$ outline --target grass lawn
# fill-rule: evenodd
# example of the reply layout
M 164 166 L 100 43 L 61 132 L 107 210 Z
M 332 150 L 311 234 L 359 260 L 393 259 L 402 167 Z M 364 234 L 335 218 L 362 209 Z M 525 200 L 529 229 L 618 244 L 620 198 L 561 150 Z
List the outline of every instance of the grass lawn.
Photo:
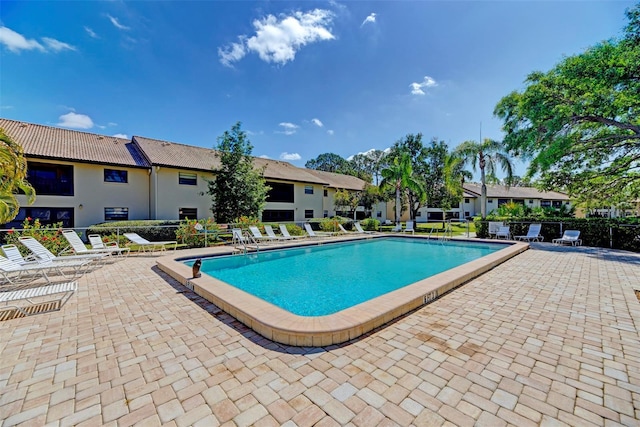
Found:
M 439 232 L 441 235 L 444 231 L 443 222 L 432 222 L 430 223 L 417 223 L 415 227 L 416 227 L 416 233 L 424 233 L 429 234 L 430 232 L 434 233 Z M 452 232 L 454 236 L 466 236 L 467 230 L 471 233 L 475 232 L 475 226 L 473 222 L 464 223 L 452 222 L 451 225 Z M 391 226 L 382 226 L 380 231 L 390 232 L 394 226 L 390 225 Z M 403 228 L 405 227 L 406 223 L 403 222 Z M 430 230 L 434 229 L 433 232 Z

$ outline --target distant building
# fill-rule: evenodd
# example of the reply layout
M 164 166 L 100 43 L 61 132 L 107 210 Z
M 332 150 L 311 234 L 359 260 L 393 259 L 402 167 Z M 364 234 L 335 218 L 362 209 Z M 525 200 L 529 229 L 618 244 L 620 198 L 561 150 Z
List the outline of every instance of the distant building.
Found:
M 570 207 L 569 197 L 565 194 L 552 191 L 543 191 L 530 187 L 508 187 L 500 185 L 487 185 L 487 213 L 490 213 L 504 204 L 511 202 L 521 204 L 529 208 L 546 207 L 559 208 L 564 205 Z M 461 203 L 457 206 L 445 212 L 438 208 L 432 207 L 425 207 L 420 209 L 416 218 L 416 222 L 440 221 L 444 219 L 467 219 L 481 214 L 481 184 L 473 183 L 465 183 L 463 187 L 464 191 Z M 384 223 L 385 220 L 394 221 L 395 213 L 395 201 L 379 204 L 375 216 Z M 409 220 L 409 212 L 405 211 L 402 215 L 402 221 Z
M 23 147 L 28 163 L 28 180 L 35 187 L 37 196 L 35 204 L 25 205 L 25 197 L 18 196 L 22 207 L 17 218 L 3 227 L 20 227 L 25 218 L 38 218 L 44 224 L 62 223 L 64 227 L 85 227 L 106 221 L 156 219 L 174 220 L 187 218 L 194 219 L 210 217 L 211 197 L 207 193 L 207 179 L 213 179 L 212 167 L 220 165 L 215 150 L 137 136 L 133 136 L 131 140 L 5 119 L 0 118 L 0 127 L 17 143 Z M 271 188 L 262 217 L 262 221 L 304 221 L 308 219 L 336 215 L 333 196 L 337 190 L 361 191 L 366 183 L 355 177 L 300 168 L 286 162 L 255 157 L 253 162 L 256 168 L 264 169 L 264 177 Z

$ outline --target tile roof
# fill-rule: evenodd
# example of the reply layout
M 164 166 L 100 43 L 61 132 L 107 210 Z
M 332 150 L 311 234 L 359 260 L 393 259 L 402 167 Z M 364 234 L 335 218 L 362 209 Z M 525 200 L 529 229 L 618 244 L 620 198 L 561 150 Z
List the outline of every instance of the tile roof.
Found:
M 494 198 L 534 199 L 555 200 L 569 200 L 569 197 L 565 194 L 552 191 L 541 191 L 532 187 L 508 187 L 501 185 L 487 185 L 487 196 Z M 475 195 L 474 197 L 479 197 L 481 194 L 481 184 L 473 183 L 465 183 L 463 186 L 465 191 Z
M 107 136 L 23 122 L 0 118 L 0 126 L 14 141 L 22 146 L 27 157 L 47 158 L 72 161 L 89 162 L 132 167 L 150 167 L 145 158 L 129 140 L 111 136 Z
M 331 172 L 327 172 L 318 170 L 305 169 L 310 173 L 327 182 L 329 187 L 339 189 L 359 191 L 363 189 L 366 183 L 364 180 L 353 176 L 340 174 Z
M 205 171 L 210 171 L 214 167 L 218 167 L 220 163 L 216 155 L 216 150 L 208 148 L 187 145 L 137 136 L 132 137 L 153 165 Z M 265 167 L 264 178 L 322 184 L 327 184 L 327 182 L 309 173 L 304 169 L 293 166 L 289 163 L 276 160 L 254 157 L 254 165 L 258 168 Z

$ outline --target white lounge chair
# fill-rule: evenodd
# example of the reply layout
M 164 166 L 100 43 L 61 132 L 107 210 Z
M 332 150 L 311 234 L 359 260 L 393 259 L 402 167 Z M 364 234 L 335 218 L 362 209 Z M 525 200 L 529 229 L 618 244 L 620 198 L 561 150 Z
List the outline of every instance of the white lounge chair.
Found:
M 329 237 L 333 235 L 335 233 L 317 231 L 317 232 L 312 229 L 311 224 L 305 222 L 304 226 L 305 230 L 309 236 L 309 237 L 314 238 L 318 238 Z
M 579 238 L 580 234 L 580 230 L 565 230 L 561 238 L 552 239 L 552 243 L 557 245 L 562 244 L 570 244 L 573 246 L 579 246 L 582 244 L 582 240 Z
M 117 242 L 104 242 L 101 236 L 97 234 L 93 234 L 87 236 L 91 245 L 92 249 L 111 249 L 123 256 L 127 256 L 130 252 L 130 247 L 120 247 Z
M 391 232 L 398 232 L 402 231 L 402 225 L 401 223 L 397 223 L 391 230 Z
M 117 248 L 100 248 L 102 249 L 95 248 L 89 249 L 80 238 L 78 234 L 73 230 L 64 230 L 62 233 L 64 238 L 66 239 L 71 246 L 72 252 L 77 255 L 98 254 L 103 254 L 107 256 L 111 256 L 115 254 L 122 256 L 123 252 L 128 253 L 129 249 L 127 247 L 125 252 L 123 249 Z
M 177 247 L 177 241 L 150 241 L 140 236 L 136 233 L 124 233 L 123 235 L 132 242 L 138 245 L 138 252 L 148 252 L 152 253 L 156 250 L 165 251 L 167 245 L 173 245 L 174 252 Z
M 376 232 L 374 231 L 370 231 L 364 230 L 359 222 L 355 222 L 354 225 L 355 228 L 358 233 L 365 234 L 371 234 Z
M 26 316 L 37 314 L 41 314 L 61 309 L 77 289 L 77 282 L 70 282 L 51 284 L 40 286 L 0 292 L 0 303 L 6 304 L 0 307 L 0 311 L 10 310 L 14 309 Z M 18 305 L 22 300 L 32 306 L 46 303 L 51 305 L 49 308 L 44 310 L 30 311 L 28 306 Z M 54 295 L 58 297 L 51 299 L 42 300 L 42 298 Z
M 8 283 L 12 285 L 15 285 L 32 282 L 41 278 L 45 279 L 45 281 L 50 282 L 50 280 L 47 274 L 49 267 L 35 263 L 36 264 L 21 265 L 3 256 L 0 256 L 0 276 L 3 280 L 0 281 L 0 283 Z
M 284 224 L 279 224 L 279 228 L 283 236 L 288 239 L 299 239 L 307 237 L 302 235 L 298 236 L 292 236 Z
M 338 222 L 339 233 L 346 234 L 356 234 L 356 232 L 351 232 L 345 229 L 343 225 L 339 223 Z
M 251 233 L 253 238 L 258 242 L 269 242 L 274 240 L 271 237 L 262 235 L 261 231 L 256 227 L 258 226 L 249 226 L 249 229 Z
M 264 225 L 264 228 L 267 235 L 271 240 L 276 241 L 284 241 L 292 239 L 290 237 L 288 238 L 284 236 L 280 236 L 276 235 L 271 225 Z
M 0 246 L 5 257 L 14 262 L 21 265 L 32 264 L 36 264 L 40 261 L 34 256 L 29 256 L 25 258 L 19 250 L 18 247 L 12 244 L 8 244 Z
M 414 222 L 412 221 L 407 221 L 404 230 L 403 228 L 403 232 L 407 232 L 409 231 L 413 234 L 415 233 L 414 224 Z
M 541 224 L 530 224 L 527 234 L 525 235 L 514 236 L 514 240 L 528 241 L 526 242 L 537 241 L 543 241 L 544 237 L 540 234 L 541 228 Z
M 511 239 L 511 235 L 510 228 L 509 226 L 500 226 L 496 232 L 495 233 L 496 238 L 499 239 L 503 238 L 508 240 Z
M 504 222 L 500 222 L 490 221 L 488 224 L 488 230 L 489 238 L 495 238 L 497 232 L 500 227 L 504 226 Z
M 75 260 L 94 261 L 96 265 L 101 265 L 105 260 L 107 254 L 95 254 L 73 255 L 57 256 L 50 251 L 37 240 L 35 238 L 28 236 L 22 236 L 18 238 L 19 243 L 20 243 L 27 247 L 40 262 L 53 261 L 58 261 L 62 260 L 67 261 Z
M 53 260 L 43 260 L 33 256 L 23 257 L 16 245 L 8 244 L 1 247 L 7 259 L 17 265 L 11 265 L 10 263 L 4 262 L 2 266 L 6 272 L 20 273 L 16 266 L 23 267 L 23 273 L 29 273 L 28 268 L 32 269 L 37 275 L 42 275 L 45 280 L 50 281 L 46 273 L 60 275 L 67 280 L 71 280 L 87 272 L 92 266 L 92 260 L 88 258 L 86 259 L 67 259 L 64 257 L 57 257 Z M 37 269 L 42 268 L 42 273 Z

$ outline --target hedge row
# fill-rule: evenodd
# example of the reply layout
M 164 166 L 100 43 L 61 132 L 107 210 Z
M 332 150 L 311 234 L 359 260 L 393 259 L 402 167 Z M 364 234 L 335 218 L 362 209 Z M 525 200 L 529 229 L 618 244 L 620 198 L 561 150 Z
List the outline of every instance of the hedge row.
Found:
M 545 242 L 549 242 L 556 238 L 561 237 L 563 230 L 580 230 L 580 237 L 586 246 L 611 248 L 640 252 L 640 221 L 636 218 L 616 218 L 612 219 L 606 218 L 547 218 L 543 220 L 534 217 L 512 218 L 494 218 L 483 220 L 475 217 L 476 236 L 488 239 L 488 221 L 501 221 L 510 226 L 511 233 L 515 236 L 527 234 L 528 228 L 531 223 L 542 223 L 541 232 Z
M 102 236 L 107 236 L 114 235 L 118 233 L 122 236 L 125 233 L 133 232 L 150 241 L 169 241 L 176 240 L 176 229 L 181 225 L 181 220 L 138 220 L 136 221 L 119 221 L 97 224 L 90 227 L 86 230 L 87 235 L 92 234 L 98 234 Z

